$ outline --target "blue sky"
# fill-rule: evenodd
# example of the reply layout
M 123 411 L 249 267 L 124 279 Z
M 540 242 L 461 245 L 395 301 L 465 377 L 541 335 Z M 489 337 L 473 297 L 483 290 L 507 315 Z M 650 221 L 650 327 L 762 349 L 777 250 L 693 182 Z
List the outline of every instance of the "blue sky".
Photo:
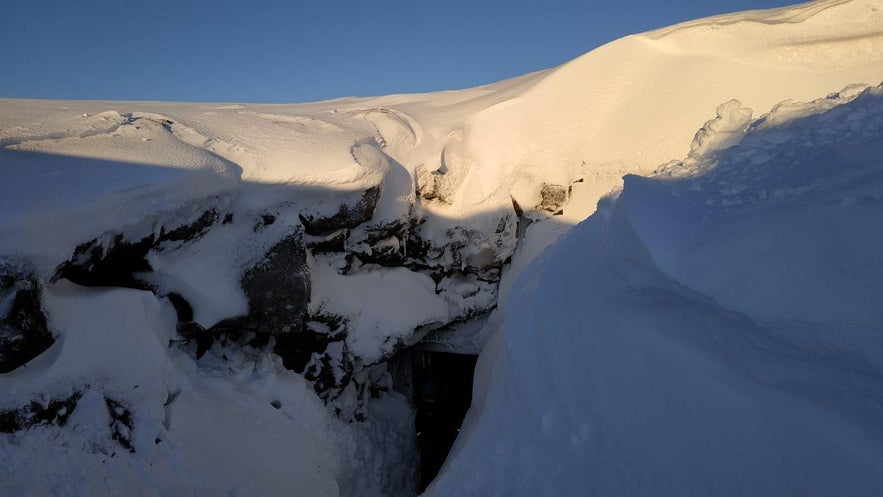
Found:
M 35 98 L 257 102 L 299 102 L 347 96 L 429 91 L 474 86 L 561 64 L 620 36 L 717 13 L 795 4 L 791 0 L 621 0 L 473 1 L 325 0 L 257 1 L 79 0 L 2 0 L 0 7 L 0 97 Z

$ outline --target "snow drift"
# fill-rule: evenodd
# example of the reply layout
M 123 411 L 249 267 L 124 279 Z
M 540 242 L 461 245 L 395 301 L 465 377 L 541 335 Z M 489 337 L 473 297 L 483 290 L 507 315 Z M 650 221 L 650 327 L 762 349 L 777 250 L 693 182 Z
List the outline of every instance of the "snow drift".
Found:
M 883 328 L 880 300 L 883 290 L 883 85 L 861 90 L 853 88 L 807 104 L 785 102 L 748 125 L 737 101 L 722 105 L 698 135 L 688 160 L 667 165 L 650 178 L 627 175 L 622 192 L 599 203 L 599 212 L 561 238 L 517 283 L 501 331 L 483 351 L 474 406 L 455 453 L 427 495 L 872 495 L 883 489 L 883 432 L 880 428 Z M 742 142 L 727 149 L 735 132 Z

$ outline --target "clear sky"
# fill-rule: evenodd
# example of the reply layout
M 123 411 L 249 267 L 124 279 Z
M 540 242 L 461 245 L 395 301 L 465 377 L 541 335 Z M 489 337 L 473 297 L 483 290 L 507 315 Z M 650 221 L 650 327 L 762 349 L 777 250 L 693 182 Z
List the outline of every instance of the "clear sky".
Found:
M 430 91 L 476 86 L 561 64 L 620 36 L 712 14 L 793 4 L 794 0 L 557 0 L 535 1 L 427 0 L 292 0 L 288 1 L 92 0 L 0 0 L 0 97 L 37 98 L 257 102 L 299 102 L 347 96 Z

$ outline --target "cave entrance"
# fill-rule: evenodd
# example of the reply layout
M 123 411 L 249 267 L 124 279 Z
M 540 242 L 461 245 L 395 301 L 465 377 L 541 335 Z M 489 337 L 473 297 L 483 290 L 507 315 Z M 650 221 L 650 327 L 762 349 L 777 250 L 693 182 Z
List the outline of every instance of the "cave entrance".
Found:
M 471 404 L 474 369 L 478 356 L 455 353 L 408 349 L 399 353 L 390 367 L 394 380 L 395 388 L 410 398 L 416 412 L 415 423 L 420 460 L 417 478 L 418 491 L 422 493 L 437 475 L 455 441 L 464 418 Z

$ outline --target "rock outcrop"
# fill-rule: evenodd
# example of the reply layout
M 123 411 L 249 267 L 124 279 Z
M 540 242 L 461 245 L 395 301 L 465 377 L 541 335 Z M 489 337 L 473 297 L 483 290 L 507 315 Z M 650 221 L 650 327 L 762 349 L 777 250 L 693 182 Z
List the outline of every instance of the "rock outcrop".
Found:
M 55 342 L 42 307 L 42 287 L 40 281 L 30 272 L 17 269 L 11 265 L 0 264 L 0 373 L 6 373 L 22 366 L 46 350 Z

